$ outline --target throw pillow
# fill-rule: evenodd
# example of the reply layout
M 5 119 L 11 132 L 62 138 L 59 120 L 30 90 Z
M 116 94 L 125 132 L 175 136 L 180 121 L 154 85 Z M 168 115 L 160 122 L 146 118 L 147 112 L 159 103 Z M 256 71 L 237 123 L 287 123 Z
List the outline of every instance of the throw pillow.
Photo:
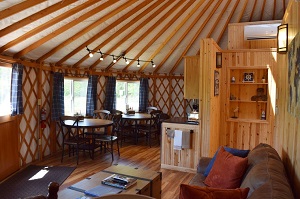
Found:
M 247 168 L 248 162 L 248 158 L 243 158 L 236 156 L 235 156 L 228 152 L 222 147 L 221 147 L 218 153 L 214 164 L 209 174 L 204 181 L 205 184 L 212 187 L 217 188 L 226 188 L 230 189 L 239 187 L 243 176 Z
M 185 184 L 181 184 L 180 186 L 180 190 L 179 199 L 193 199 L 197 198 L 206 199 L 246 199 L 250 188 L 225 189 L 222 189 L 207 187 L 193 186 Z
M 234 155 L 234 156 L 238 156 L 243 158 L 247 157 L 249 152 L 251 151 L 249 150 L 242 150 L 234 148 L 226 147 L 224 147 L 225 150 L 230 153 Z M 209 173 L 215 161 L 216 157 L 217 154 L 220 149 L 220 146 L 219 148 L 214 155 L 212 159 L 206 169 L 204 175 L 204 176 L 208 177 L 207 176 Z

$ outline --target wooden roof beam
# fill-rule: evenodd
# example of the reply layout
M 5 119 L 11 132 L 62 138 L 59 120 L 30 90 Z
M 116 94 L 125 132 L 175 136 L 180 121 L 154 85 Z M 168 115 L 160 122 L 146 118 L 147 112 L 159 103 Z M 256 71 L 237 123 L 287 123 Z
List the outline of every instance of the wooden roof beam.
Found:
M 41 61 L 44 60 L 52 55 L 56 52 L 60 50 L 64 47 L 73 42 L 77 39 L 79 38 L 90 31 L 98 26 L 103 23 L 110 18 L 114 16 L 131 5 L 137 1 L 135 0 L 131 0 L 123 4 L 117 8 L 113 11 L 97 20 L 93 23 L 87 27 L 77 33 L 70 38 L 66 40 L 60 44 L 44 55 L 37 60 L 37 61 Z M 99 9 L 105 9 L 103 8 L 107 6 L 101 5 L 97 8 L 93 9 L 94 12 L 92 13 L 96 14 L 100 12 Z M 107 2 L 115 4 L 116 2 L 115 0 L 111 1 L 113 0 Z
M 160 18 L 163 20 L 158 20 L 141 35 L 141 39 L 137 40 L 129 47 L 125 50 L 128 52 L 132 49 L 144 38 L 148 35 L 157 27 L 172 14 L 176 10 L 184 3 L 184 1 L 180 1 L 175 5 L 167 12 Z M 139 52 L 137 56 L 133 59 L 137 59 L 139 58 L 141 54 L 145 52 L 145 46 L 149 47 L 151 44 L 147 43 L 149 44 L 144 46 L 143 50 L 139 50 Z M 125 71 L 129 68 L 128 67 L 134 62 L 133 60 L 122 70 Z M 176 20 L 175 16 L 174 18 L 173 17 L 174 21 Z M 190 4 L 194 2 L 189 2 Z
M 105 3 L 98 7 L 98 11 L 94 9 L 93 12 L 91 11 L 83 15 L 69 23 L 56 30 L 52 33 L 35 42 L 13 56 L 16 58 L 18 58 L 33 50 L 38 47 L 44 43 L 48 41 L 67 30 L 72 28 L 74 26 L 81 22 L 85 19 L 88 18 L 94 14 L 97 14 L 99 11 L 100 9 L 100 11 L 110 6 L 115 3 L 116 3 L 116 0 L 112 0 Z M 37 61 L 40 62 L 43 60 L 39 58 L 41 60 Z
M 36 0 L 34 1 L 25 1 L 15 5 L 6 9 L 1 11 L 0 14 L 0 20 L 1 20 L 15 14 L 31 7 L 41 3 L 47 0 Z
M 191 13 L 186 16 L 174 29 L 174 30 L 163 42 L 155 51 L 150 57 L 149 60 L 152 60 L 161 50 L 172 38 L 177 32 L 188 20 L 191 16 L 191 15 L 195 13 L 195 12 L 205 1 L 206 0 L 202 0 L 197 3 L 197 4 L 193 9 Z M 142 72 L 144 70 L 147 65 L 148 64 L 144 64 L 140 69 L 139 72 Z
M 88 7 L 94 4 L 96 0 L 89 0 L 82 4 L 73 8 L 54 18 L 49 21 L 48 21 L 33 29 L 20 36 L 16 39 L 9 42 L 0 48 L 0 53 L 5 51 L 14 46 L 35 35 L 54 25 L 58 23 L 64 19 L 71 16 Z
M 181 60 L 186 53 L 189 49 L 190 47 L 198 37 L 201 33 L 203 29 L 204 29 L 206 25 L 210 20 L 213 15 L 220 5 L 221 5 L 222 1 L 217 1 L 219 2 L 215 5 L 214 6 L 213 10 L 212 10 L 204 22 L 194 35 L 185 49 L 182 53 L 182 55 L 178 57 L 178 59 L 175 63 L 173 67 L 170 72 L 170 74 L 174 73 L 175 70 L 178 66 Z M 221 16 L 224 12 L 228 6 L 228 2 L 229 3 L 232 1 L 227 1 L 227 3 L 225 7 L 223 8 L 223 12 L 222 12 L 218 15 Z M 200 18 L 196 17 L 198 18 L 194 19 L 198 21 Z M 164 59 L 166 60 L 170 57 L 168 57 Z M 207 36 L 210 34 L 209 32 Z M 215 21 L 218 22 L 218 20 Z
M 165 57 L 161 63 L 160 61 L 160 63 L 154 72 L 156 74 L 163 65 L 166 61 L 171 55 L 177 47 L 183 40 L 190 31 L 195 25 L 198 21 L 208 9 L 211 5 L 212 6 L 214 5 L 210 2 L 208 2 L 206 6 L 202 11 L 195 19 L 189 27 L 185 31 L 173 46 L 172 48 Z M 209 16 L 208 16 L 202 25 L 200 29 L 199 27 L 198 33 L 199 31 L 200 33 L 203 28 L 205 24 L 206 25 L 211 17 L 214 13 L 214 12 L 219 6 L 222 2 L 223 1 L 218 1 L 214 7 L 212 12 L 210 12 Z
M 55 65 L 60 65 L 64 62 L 71 57 L 76 54 L 87 46 L 91 43 L 95 41 L 97 39 L 101 37 L 105 34 L 110 30 L 112 29 L 123 22 L 124 20 L 125 19 L 131 16 L 137 10 L 141 9 L 149 4 L 149 2 L 145 1 L 144 1 L 136 7 L 132 8 L 132 10 L 121 17 L 99 32 L 89 39 L 84 43 L 79 46 L 71 52 L 57 62 Z M 132 21 L 130 22 L 125 25 L 118 31 L 116 32 L 119 34 L 121 33 L 128 28 L 127 24 L 132 24 L 137 21 L 130 20 Z M 73 67 L 76 67 L 81 63 L 88 58 L 89 58 L 88 53 L 87 55 L 83 57 L 83 58 L 73 65 Z M 114 35 L 114 37 L 108 37 L 111 39 L 106 39 L 106 44 L 110 42 L 112 38 L 114 38 L 118 35 Z M 93 50 L 96 51 L 102 47 L 99 45 Z M 152 9 L 147 9 L 149 13 Z
M 0 31 L 0 37 L 2 37 L 10 33 L 35 21 L 60 9 L 66 6 L 75 2 L 77 1 L 75 0 L 68 0 L 70 1 L 59 2 L 38 12 L 31 15 L 9 26 L 5 28 Z
M 266 0 L 264 0 L 263 5 L 261 10 L 261 14 L 260 21 L 264 20 L 263 19 L 264 12 L 266 3 Z
M 144 21 L 143 22 L 143 23 L 135 28 L 122 38 L 128 38 L 129 38 L 141 29 L 146 25 L 147 25 L 148 22 L 157 15 L 160 13 L 158 11 L 160 11 L 161 11 L 164 6 L 160 6 L 162 7 L 157 11 L 154 12 L 153 14 Z M 114 50 L 121 45 L 124 41 L 125 40 L 121 39 L 118 43 L 105 53 L 110 54 L 114 51 L 112 50 Z M 92 64 L 90 68 L 92 69 L 95 68 L 100 61 L 101 60 L 97 60 L 96 62 Z M 160 1 L 158 2 L 162 3 L 166 3 L 163 5 L 168 5 L 168 6 L 173 2 L 167 1 L 168 2 Z M 107 68 L 106 70 L 108 70 Z
M 254 14 L 255 9 L 257 4 L 257 0 L 255 0 L 251 13 L 250 17 L 249 22 L 251 22 Z

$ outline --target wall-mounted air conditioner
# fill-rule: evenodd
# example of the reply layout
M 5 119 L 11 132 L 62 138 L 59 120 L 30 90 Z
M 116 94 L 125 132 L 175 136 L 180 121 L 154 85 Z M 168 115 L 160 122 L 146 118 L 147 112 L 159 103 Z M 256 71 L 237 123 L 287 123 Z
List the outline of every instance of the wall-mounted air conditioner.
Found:
M 248 25 L 244 26 L 244 39 L 247 40 L 253 40 L 270 39 L 276 39 L 277 35 L 277 27 L 281 24 L 279 23 L 273 23 L 271 24 L 258 24 Z

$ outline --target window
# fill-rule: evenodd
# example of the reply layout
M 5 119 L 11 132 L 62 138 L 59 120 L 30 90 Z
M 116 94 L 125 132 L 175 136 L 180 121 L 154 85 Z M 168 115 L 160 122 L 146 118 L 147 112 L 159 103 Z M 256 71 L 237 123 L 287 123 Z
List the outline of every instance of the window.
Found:
M 12 69 L 9 67 L 4 67 L 0 66 L 0 116 L 9 115 L 11 114 L 10 93 L 11 93 L 11 75 Z
M 71 115 L 78 114 L 85 115 L 86 113 L 86 100 L 87 90 L 88 80 L 86 79 L 75 79 L 65 78 L 64 81 L 64 99 L 65 115 Z
M 139 92 L 140 82 L 138 81 L 121 81 L 121 80 L 116 82 L 116 109 L 120 110 L 124 112 L 126 111 L 126 104 L 129 107 L 133 108 L 133 110 L 138 111 L 139 109 Z

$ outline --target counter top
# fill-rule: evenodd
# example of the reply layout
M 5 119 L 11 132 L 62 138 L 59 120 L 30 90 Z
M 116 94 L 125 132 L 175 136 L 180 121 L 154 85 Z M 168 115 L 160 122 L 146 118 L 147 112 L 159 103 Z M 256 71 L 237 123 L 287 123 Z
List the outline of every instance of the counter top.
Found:
M 167 123 L 171 123 L 186 124 L 197 125 L 200 123 L 196 122 L 188 122 L 187 118 L 183 117 L 173 117 L 175 118 L 171 118 L 163 121 L 163 122 Z

